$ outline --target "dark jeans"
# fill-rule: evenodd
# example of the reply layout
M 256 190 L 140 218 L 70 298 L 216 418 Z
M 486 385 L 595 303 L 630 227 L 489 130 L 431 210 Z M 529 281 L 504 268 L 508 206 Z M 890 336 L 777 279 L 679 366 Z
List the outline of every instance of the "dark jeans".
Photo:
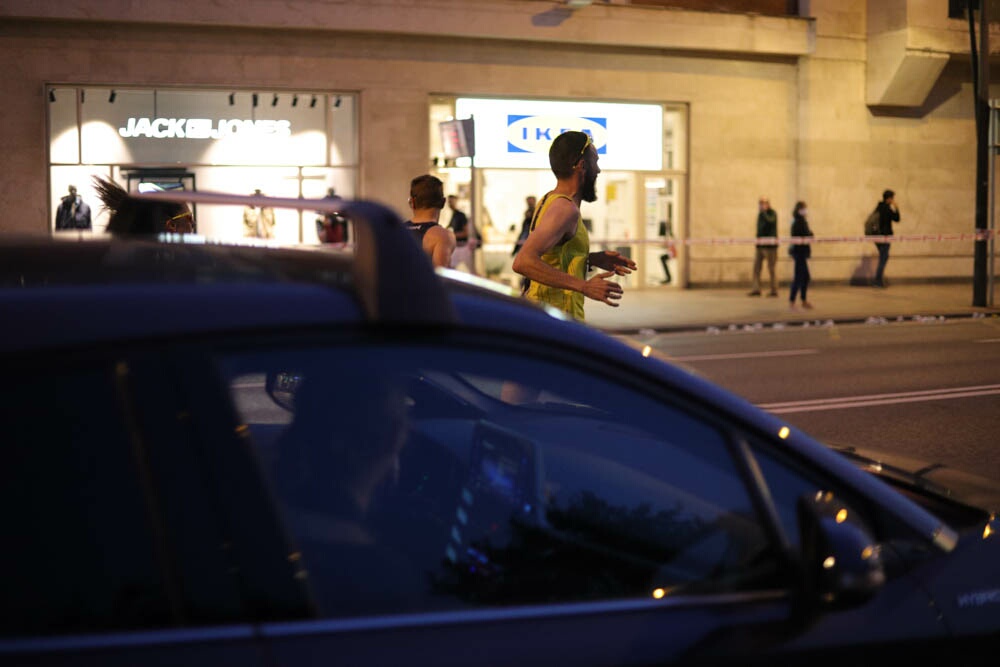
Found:
M 668 263 L 671 256 L 668 254 L 661 254 L 660 259 L 665 275 L 664 283 L 670 283 L 672 279 Z
M 794 274 L 789 299 L 791 303 L 795 302 L 797 294 L 801 291 L 801 298 L 803 302 L 807 302 L 807 291 L 810 280 L 810 274 L 808 266 L 808 259 L 804 257 L 794 256 Z
M 883 285 L 884 271 L 889 258 L 890 248 L 890 243 L 876 243 L 879 257 L 877 267 L 874 283 L 879 286 Z

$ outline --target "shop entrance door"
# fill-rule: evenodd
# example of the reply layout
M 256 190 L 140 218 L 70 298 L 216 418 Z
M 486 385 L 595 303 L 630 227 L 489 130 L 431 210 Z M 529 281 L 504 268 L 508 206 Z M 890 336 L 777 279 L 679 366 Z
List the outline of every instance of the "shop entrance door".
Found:
M 642 255 L 643 273 L 642 286 L 647 287 L 666 285 L 678 286 L 685 282 L 681 279 L 678 258 L 680 245 L 669 245 L 669 240 L 681 241 L 678 237 L 680 214 L 679 206 L 680 178 L 676 176 L 668 176 L 660 174 L 643 174 L 642 178 L 643 184 L 642 193 L 644 242 Z
M 148 184 L 167 191 L 173 190 L 192 191 L 197 191 L 195 174 L 184 168 L 160 168 L 154 169 L 139 168 L 135 169 L 122 169 L 127 181 L 127 192 L 143 192 Z M 189 203 L 195 220 L 197 220 L 197 204 Z
M 633 243 L 640 238 L 639 213 L 636 198 L 636 174 L 632 172 L 601 171 L 597 183 L 598 201 L 582 203 L 581 210 L 584 221 L 590 231 L 592 251 L 599 250 L 612 250 L 639 262 L 638 246 Z M 626 289 L 640 285 L 638 272 L 629 275 L 616 278 Z

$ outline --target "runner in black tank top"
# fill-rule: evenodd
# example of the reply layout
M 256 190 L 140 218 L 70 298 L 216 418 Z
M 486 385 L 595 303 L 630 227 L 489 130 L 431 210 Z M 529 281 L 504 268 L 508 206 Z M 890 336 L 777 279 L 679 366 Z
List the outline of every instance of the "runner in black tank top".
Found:
M 425 222 L 415 223 L 411 221 L 407 221 L 403 224 L 407 229 L 414 233 L 417 238 L 419 243 L 422 245 L 424 236 L 431 227 L 439 226 L 439 223 L 435 222 Z

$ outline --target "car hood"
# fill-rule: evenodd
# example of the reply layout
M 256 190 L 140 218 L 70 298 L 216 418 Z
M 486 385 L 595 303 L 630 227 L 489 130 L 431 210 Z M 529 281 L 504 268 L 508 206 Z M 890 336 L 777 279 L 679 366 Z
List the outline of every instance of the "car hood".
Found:
M 896 485 L 902 485 L 949 500 L 994 513 L 1000 511 L 1000 484 L 991 479 L 950 467 L 940 463 L 870 449 L 827 443 L 835 450 L 845 455 L 862 468 Z

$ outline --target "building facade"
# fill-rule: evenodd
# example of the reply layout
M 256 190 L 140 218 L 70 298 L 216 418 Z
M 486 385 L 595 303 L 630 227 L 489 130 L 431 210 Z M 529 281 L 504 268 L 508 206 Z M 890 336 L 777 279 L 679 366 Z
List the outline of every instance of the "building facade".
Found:
M 486 155 L 487 143 L 502 135 L 514 151 L 544 156 L 544 140 L 567 123 L 593 123 L 595 135 L 605 137 L 598 202 L 583 207 L 596 242 L 634 254 L 642 267 L 630 286 L 657 287 L 664 276 L 658 262 L 668 235 L 679 241 L 673 285 L 749 284 L 757 198 L 767 194 L 778 212 L 780 234 L 787 235 L 794 202 L 807 201 L 812 229 L 822 238 L 855 237 L 884 189 L 895 189 L 902 213 L 901 235 L 972 233 L 974 225 L 976 137 L 968 23 L 943 0 L 825 0 L 729 3 L 667 2 L 512 0 L 341 0 L 107 3 L 100 0 L 0 1 L 0 72 L 7 94 L 0 142 L 6 162 L 0 189 L 0 231 L 67 236 L 54 228 L 55 211 L 71 183 L 94 208 L 93 234 L 101 234 L 103 219 L 89 185 L 93 175 L 107 176 L 132 189 L 150 181 L 162 187 L 312 197 L 328 193 L 379 200 L 405 216 L 409 180 L 420 173 L 436 172 L 471 213 L 488 245 L 481 269 L 504 278 L 527 195 L 540 196 L 554 182 L 543 161 Z M 972 241 L 905 241 L 892 246 L 891 279 L 969 279 L 972 274 Z M 869 243 L 830 240 L 814 247 L 812 269 L 815 280 L 849 281 L 871 272 L 876 249 Z M 476 121 L 477 162 L 452 157 L 440 123 L 471 114 Z M 317 243 L 313 214 L 277 211 L 277 240 L 289 243 Z M 198 212 L 199 232 L 221 240 L 243 236 L 243 222 L 203 206 Z M 643 109 L 650 126 L 631 120 Z

